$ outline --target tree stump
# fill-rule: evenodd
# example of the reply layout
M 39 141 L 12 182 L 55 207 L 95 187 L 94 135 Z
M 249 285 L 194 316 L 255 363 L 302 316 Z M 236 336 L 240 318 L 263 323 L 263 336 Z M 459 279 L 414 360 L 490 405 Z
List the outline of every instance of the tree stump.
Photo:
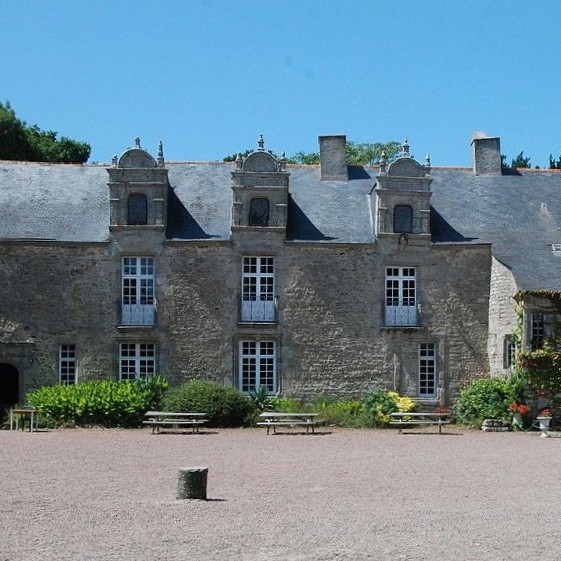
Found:
M 180 468 L 178 474 L 177 494 L 176 499 L 199 499 L 206 500 L 207 496 L 207 480 L 208 468 L 204 467 L 193 467 L 191 468 Z

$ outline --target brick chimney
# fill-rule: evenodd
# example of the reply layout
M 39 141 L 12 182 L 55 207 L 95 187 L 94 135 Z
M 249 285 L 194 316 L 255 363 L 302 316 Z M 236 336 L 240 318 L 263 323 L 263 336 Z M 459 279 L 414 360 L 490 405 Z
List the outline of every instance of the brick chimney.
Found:
M 322 135 L 318 137 L 320 149 L 321 171 L 321 180 L 348 181 L 348 173 L 346 157 L 346 135 Z
M 476 175 L 501 175 L 500 137 L 490 137 L 482 132 L 474 132 L 471 144 L 472 148 L 473 170 Z

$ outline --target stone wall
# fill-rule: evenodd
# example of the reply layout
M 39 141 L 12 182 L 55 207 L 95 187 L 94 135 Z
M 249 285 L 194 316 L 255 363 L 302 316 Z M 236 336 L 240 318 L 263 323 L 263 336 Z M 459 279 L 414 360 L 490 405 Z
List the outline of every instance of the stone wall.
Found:
M 237 383 L 237 342 L 244 339 L 270 339 L 276 341 L 279 384 L 282 394 L 311 398 L 321 394 L 358 397 L 375 388 L 392 389 L 414 396 L 418 394 L 418 344 L 435 343 L 439 376 L 444 399 L 451 400 L 467 380 L 488 372 L 487 347 L 490 253 L 489 246 L 401 244 L 394 238 L 371 244 L 353 245 L 286 242 L 279 232 L 238 232 L 230 242 L 163 242 L 162 231 L 129 227 L 112 230 L 112 242 L 96 244 L 17 243 L 0 246 L 0 282 L 4 289 L 0 309 L 1 362 L 17 350 L 22 377 L 21 392 L 57 382 L 57 353 L 59 344 L 76 344 L 78 379 L 118 378 L 118 349 L 121 342 L 154 342 L 158 351 L 157 369 L 175 384 L 193 378 L 207 378 L 229 385 Z M 121 293 L 121 261 L 123 256 L 154 256 L 159 321 L 155 327 L 121 327 L 118 303 Z M 271 255 L 275 257 L 275 295 L 278 299 L 279 322 L 271 324 L 241 324 L 238 320 L 243 255 Z M 385 269 L 388 265 L 417 267 L 417 297 L 421 305 L 421 321 L 418 327 L 396 328 L 384 326 Z M 28 353 L 22 358 L 22 344 Z
M 511 271 L 494 257 L 492 261 L 489 312 L 489 328 L 488 351 L 491 374 L 503 376 L 509 373 L 510 369 L 506 368 L 504 363 L 505 343 L 505 338 L 519 329 L 516 303 L 513 298 L 517 291 L 516 285 Z

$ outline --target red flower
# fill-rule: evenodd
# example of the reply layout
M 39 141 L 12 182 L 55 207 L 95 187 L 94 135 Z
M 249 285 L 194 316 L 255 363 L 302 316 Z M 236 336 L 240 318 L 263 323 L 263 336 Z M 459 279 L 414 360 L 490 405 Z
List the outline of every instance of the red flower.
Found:
M 520 404 L 516 402 L 514 402 L 510 404 L 509 409 L 512 413 L 518 413 L 522 415 L 526 415 L 529 411 L 529 407 L 528 406 L 524 404 Z

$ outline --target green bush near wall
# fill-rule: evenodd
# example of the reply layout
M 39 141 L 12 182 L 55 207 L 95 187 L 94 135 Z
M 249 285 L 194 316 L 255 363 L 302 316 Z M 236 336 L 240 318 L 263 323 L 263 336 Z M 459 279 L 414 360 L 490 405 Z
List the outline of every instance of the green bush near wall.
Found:
M 525 381 L 514 375 L 508 378 L 483 378 L 475 381 L 462 390 L 455 407 L 455 419 L 458 424 L 480 428 L 484 419 L 494 419 L 508 421 L 512 418 L 508 408 L 512 402 L 524 402 Z
M 162 376 L 151 376 L 144 380 L 119 382 L 115 381 L 103 380 L 80 383 L 75 385 L 66 385 L 46 386 L 27 394 L 26 403 L 41 410 L 41 418 L 48 426 L 86 426 L 115 427 L 140 427 L 145 411 L 157 407 L 162 396 L 168 385 L 167 381 Z
M 250 399 L 237 389 L 232 387 L 226 387 L 214 382 L 203 380 L 194 380 L 169 389 L 162 401 L 162 406 L 164 410 L 172 412 L 198 412 L 205 413 L 208 420 L 208 426 L 219 427 L 237 427 L 251 424 L 256 410 Z

